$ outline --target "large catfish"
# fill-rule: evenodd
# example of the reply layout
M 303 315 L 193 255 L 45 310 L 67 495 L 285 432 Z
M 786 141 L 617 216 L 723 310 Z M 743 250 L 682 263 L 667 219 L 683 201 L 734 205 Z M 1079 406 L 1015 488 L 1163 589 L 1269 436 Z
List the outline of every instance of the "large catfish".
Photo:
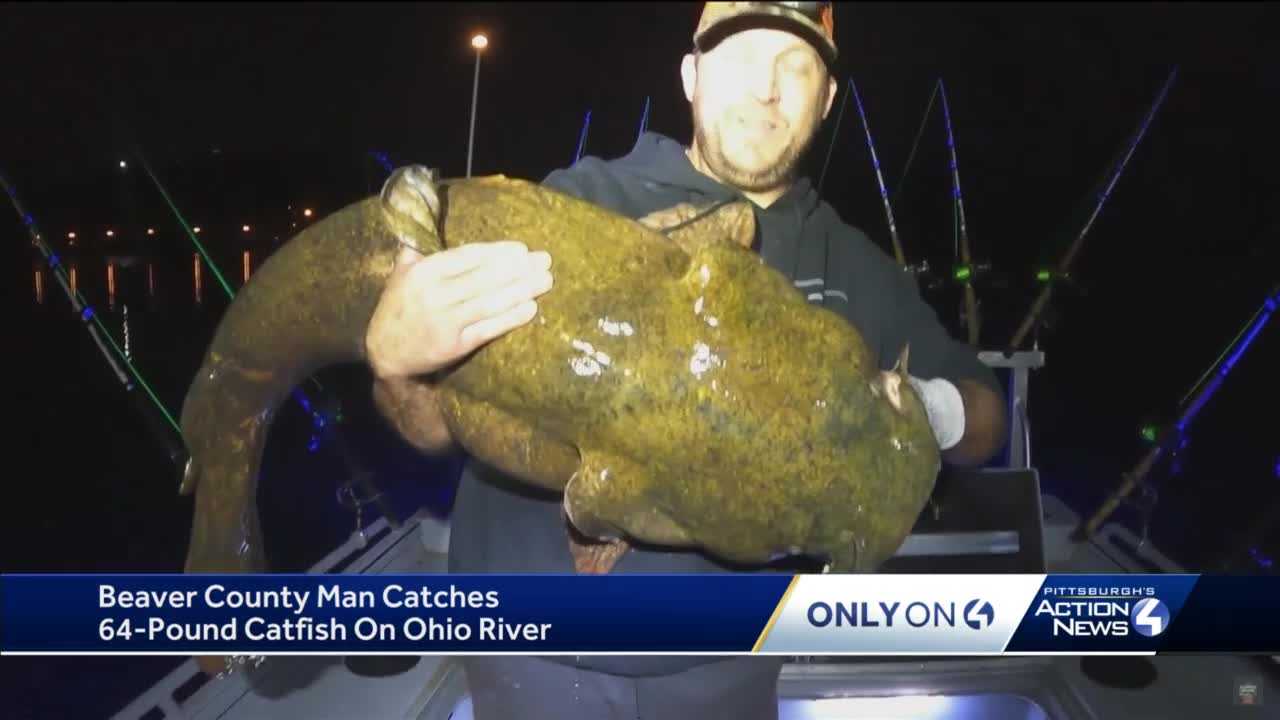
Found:
M 365 361 L 365 334 L 398 255 L 405 246 L 427 254 L 470 243 L 513 237 L 553 257 L 555 288 L 542 297 L 534 320 L 482 347 L 449 371 L 422 378 L 434 407 L 426 409 L 469 454 L 535 485 L 562 492 L 566 526 L 610 549 L 637 542 L 698 548 L 732 562 L 757 563 L 796 553 L 823 559 L 834 572 L 873 570 L 899 547 L 933 489 L 941 458 L 921 403 L 906 381 L 906 352 L 895 371 L 880 371 L 857 331 L 833 312 L 809 304 L 790 282 L 749 249 L 756 229 L 752 209 L 745 201 L 671 212 L 680 221 L 661 230 L 536 184 L 502 176 L 444 181 L 417 165 L 396 171 L 378 195 L 350 205 L 304 230 L 273 254 L 229 306 L 186 399 L 181 422 L 191 456 L 182 490 L 197 493 L 187 572 L 265 571 L 262 534 L 255 499 L 259 465 L 272 416 L 296 385 L 323 366 Z M 579 571 L 608 572 L 618 552 L 579 557 Z

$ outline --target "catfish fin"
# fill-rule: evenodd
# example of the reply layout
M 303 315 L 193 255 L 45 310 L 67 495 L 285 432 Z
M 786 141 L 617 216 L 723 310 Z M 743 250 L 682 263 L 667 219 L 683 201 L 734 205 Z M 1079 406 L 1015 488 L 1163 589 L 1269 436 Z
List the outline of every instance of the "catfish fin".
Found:
M 756 234 L 756 219 L 750 204 L 744 201 L 728 201 L 705 209 L 680 223 L 665 229 L 665 234 L 692 255 L 696 249 L 707 245 L 729 243 L 748 249 L 754 245 Z
M 422 165 L 409 165 L 395 170 L 383 185 L 379 199 L 387 215 L 387 219 L 402 244 L 424 255 L 440 250 L 439 231 L 443 204 L 440 192 L 440 185 L 437 171 Z
M 621 539 L 620 529 L 603 519 L 601 512 L 609 494 L 610 467 L 608 462 L 583 450 L 581 457 L 581 464 L 572 475 L 564 488 L 563 511 L 570 525 L 584 536 L 594 540 L 614 540 Z
M 897 373 L 905 381 L 909 376 L 908 363 L 910 343 L 907 343 L 903 348 L 896 362 L 892 372 Z
M 650 229 L 657 230 L 665 234 L 674 228 L 695 218 L 706 209 L 686 202 L 652 212 L 638 219 L 639 223 Z

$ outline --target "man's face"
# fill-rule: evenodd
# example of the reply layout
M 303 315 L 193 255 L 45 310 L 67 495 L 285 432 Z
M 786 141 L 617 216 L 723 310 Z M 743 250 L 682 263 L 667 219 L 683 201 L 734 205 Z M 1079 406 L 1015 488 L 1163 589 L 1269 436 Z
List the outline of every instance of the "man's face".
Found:
M 691 102 L 696 143 L 709 170 L 725 182 L 749 192 L 763 192 L 777 188 L 790 179 L 830 108 L 835 95 L 835 80 L 829 77 L 819 55 L 813 47 L 793 34 L 773 29 L 752 29 L 733 34 L 697 59 L 687 55 L 681 68 L 686 96 Z

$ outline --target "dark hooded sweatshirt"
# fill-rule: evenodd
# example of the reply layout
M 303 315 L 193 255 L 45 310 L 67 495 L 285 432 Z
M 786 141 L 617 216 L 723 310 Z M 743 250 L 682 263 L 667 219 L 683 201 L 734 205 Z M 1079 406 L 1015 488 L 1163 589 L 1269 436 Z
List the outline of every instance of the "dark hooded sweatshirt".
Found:
M 979 361 L 973 349 L 951 338 L 919 294 L 913 279 L 859 230 L 844 223 L 803 177 L 768 209 L 756 207 L 757 233 L 755 248 L 769 265 L 789 277 L 809 301 L 840 313 L 861 333 L 884 369 L 892 368 L 905 344 L 910 343 L 909 371 L 918 378 L 975 379 L 1001 391 L 993 372 Z M 464 471 L 452 515 L 449 568 L 454 573 L 574 573 L 558 496 L 533 490 L 472 458 Z M 612 161 L 587 156 L 570 168 L 553 171 L 543 184 L 635 219 L 686 201 L 698 206 L 744 196 L 694 169 L 681 143 L 655 133 L 645 133 L 629 155 Z M 689 549 L 631 548 L 618 562 L 612 573 L 707 573 L 769 570 L 731 566 Z M 621 675 L 664 675 L 719 658 L 694 656 L 574 657 L 559 656 L 548 659 Z

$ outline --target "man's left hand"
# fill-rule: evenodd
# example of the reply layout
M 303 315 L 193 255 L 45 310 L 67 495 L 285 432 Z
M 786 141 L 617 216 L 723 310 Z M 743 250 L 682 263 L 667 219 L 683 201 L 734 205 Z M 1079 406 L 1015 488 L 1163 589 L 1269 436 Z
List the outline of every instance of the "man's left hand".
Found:
M 975 381 L 962 379 L 954 383 L 942 378 L 924 380 L 911 376 L 909 381 L 923 401 L 929 421 L 947 463 L 964 466 L 976 466 L 986 462 L 1005 444 L 1006 422 L 1002 396 L 983 384 Z

